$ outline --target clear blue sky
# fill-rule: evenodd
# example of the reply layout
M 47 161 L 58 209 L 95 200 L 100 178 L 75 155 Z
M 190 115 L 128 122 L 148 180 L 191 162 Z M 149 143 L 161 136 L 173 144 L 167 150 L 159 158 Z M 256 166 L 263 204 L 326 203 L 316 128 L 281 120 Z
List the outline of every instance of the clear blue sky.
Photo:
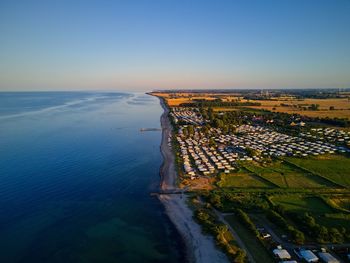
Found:
M 0 3 L 0 90 L 54 90 L 97 89 L 145 90 L 160 88 L 289 88 L 350 87 L 350 0 L 258 0 L 227 1 L 215 0 L 139 0 L 31 1 L 2 1 Z

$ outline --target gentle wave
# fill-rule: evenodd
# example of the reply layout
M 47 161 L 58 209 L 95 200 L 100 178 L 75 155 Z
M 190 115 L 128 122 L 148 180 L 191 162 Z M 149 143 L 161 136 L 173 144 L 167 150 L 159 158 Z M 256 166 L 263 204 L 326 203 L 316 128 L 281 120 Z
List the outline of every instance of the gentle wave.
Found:
M 14 118 L 24 117 L 36 115 L 46 113 L 48 113 L 68 108 L 74 106 L 85 104 L 105 99 L 111 99 L 107 96 L 95 96 L 97 97 L 92 97 L 88 98 L 75 100 L 68 102 L 65 103 L 61 105 L 47 107 L 42 109 L 23 112 L 12 114 L 0 116 L 0 120 L 4 120 Z M 125 96 L 121 96 L 119 97 L 114 97 L 114 99 L 118 98 L 119 99 L 123 98 Z

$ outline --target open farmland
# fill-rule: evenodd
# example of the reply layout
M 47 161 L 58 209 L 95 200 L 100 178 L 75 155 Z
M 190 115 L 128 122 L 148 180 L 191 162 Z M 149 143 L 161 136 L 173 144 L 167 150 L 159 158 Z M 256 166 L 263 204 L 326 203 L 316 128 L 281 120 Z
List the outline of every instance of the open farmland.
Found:
M 292 114 L 298 114 L 307 116 L 312 117 L 319 117 L 326 118 L 324 117 L 335 118 L 350 118 L 350 101 L 346 98 L 333 98 L 331 99 L 305 99 L 299 100 L 295 99 L 283 100 L 260 100 L 254 101 L 262 104 L 259 106 L 249 106 L 250 108 L 263 109 L 276 112 L 280 112 Z M 319 106 L 318 110 L 311 110 L 306 108 L 314 104 L 320 105 Z M 334 107 L 334 109 L 330 110 L 331 107 Z
M 226 99 L 226 96 L 221 94 L 203 93 L 205 94 L 197 93 L 182 93 L 180 92 L 175 94 L 171 93 L 168 93 L 154 92 L 153 95 L 161 97 L 165 99 L 167 103 L 170 107 L 176 107 L 183 103 L 191 103 L 196 101 L 197 100 L 205 100 L 209 101 L 221 98 L 225 101 L 230 101 L 237 97 L 228 96 Z
M 282 161 L 274 161 L 273 163 L 263 166 L 255 162 L 245 163 L 244 166 L 251 171 L 255 173 L 269 181 L 283 188 L 315 188 L 331 186 L 331 184 L 326 180 L 317 176 L 305 172 Z
M 298 99 L 292 96 L 278 97 L 272 97 L 268 99 L 250 100 L 245 99 L 240 94 L 212 93 L 188 93 L 184 92 L 174 93 L 159 93 L 155 92 L 153 94 L 164 98 L 170 107 L 175 107 L 180 105 L 183 103 L 192 103 L 198 100 L 203 100 L 210 101 L 219 99 L 223 102 L 228 102 L 239 101 L 243 103 L 248 101 L 253 103 L 255 102 L 262 105 L 256 106 L 246 106 L 249 108 L 262 109 L 276 112 L 280 112 L 292 114 L 298 114 L 311 117 L 332 118 L 350 118 L 350 100 L 347 98 L 334 98 L 320 99 L 312 98 Z M 216 110 L 230 111 L 235 109 L 235 107 L 216 107 Z M 318 105 L 318 110 L 312 110 L 308 109 L 313 104 Z
M 322 176 L 332 181 L 349 188 L 350 186 L 350 158 L 340 155 L 328 155 L 326 156 L 313 157 L 305 158 L 287 158 L 288 161 L 302 168 L 311 172 Z

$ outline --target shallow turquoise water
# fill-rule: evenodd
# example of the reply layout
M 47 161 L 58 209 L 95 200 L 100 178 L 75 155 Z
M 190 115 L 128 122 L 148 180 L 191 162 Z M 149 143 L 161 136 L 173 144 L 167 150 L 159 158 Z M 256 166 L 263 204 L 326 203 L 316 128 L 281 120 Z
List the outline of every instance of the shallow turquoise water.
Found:
M 168 220 L 160 203 L 155 199 L 149 196 L 149 192 L 157 188 L 159 183 L 159 168 L 161 161 L 159 146 L 161 139 L 161 132 L 139 132 L 141 127 L 160 127 L 159 119 L 162 112 L 158 99 L 142 94 L 100 93 L 44 93 L 0 93 L 0 262 L 183 262 L 182 246 L 175 230 Z

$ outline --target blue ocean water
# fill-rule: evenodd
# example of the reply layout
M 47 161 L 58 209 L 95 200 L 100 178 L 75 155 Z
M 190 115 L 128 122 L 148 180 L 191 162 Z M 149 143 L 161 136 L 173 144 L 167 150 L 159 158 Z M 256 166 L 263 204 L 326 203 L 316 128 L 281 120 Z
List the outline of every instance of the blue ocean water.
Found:
M 164 213 L 162 205 L 154 198 L 149 195 L 150 191 L 157 189 L 159 182 L 159 167 L 161 163 L 159 148 L 161 137 L 161 132 L 139 132 L 141 127 L 160 127 L 159 119 L 162 112 L 158 99 L 144 94 L 69 92 L 10 92 L 0 94 L 0 262 L 65 262 L 183 262 L 182 246 L 176 232 Z

